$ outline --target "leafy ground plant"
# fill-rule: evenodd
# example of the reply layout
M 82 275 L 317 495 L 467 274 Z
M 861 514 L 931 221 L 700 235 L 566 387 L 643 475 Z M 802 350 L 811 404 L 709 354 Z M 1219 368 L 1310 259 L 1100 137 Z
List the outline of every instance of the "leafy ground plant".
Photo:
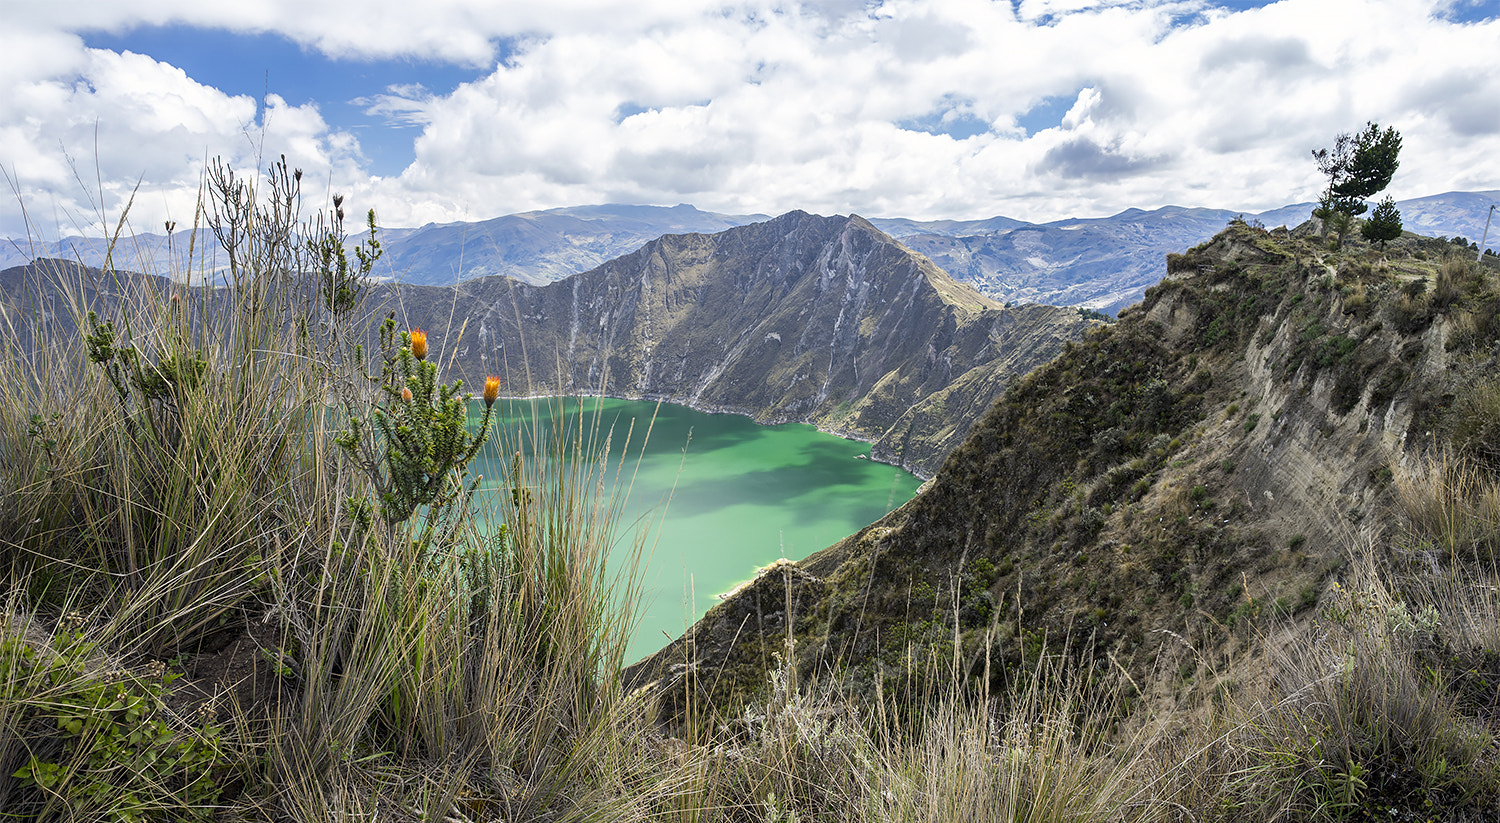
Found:
M 153 677 L 113 667 L 95 644 L 85 641 L 80 633 L 63 631 L 42 642 L 28 642 L 24 628 L 11 620 L 7 625 L 23 631 L 0 633 L 0 727 L 6 742 L 0 746 L 0 803 L 5 819 L 143 821 L 163 819 L 209 819 L 220 797 L 227 764 L 219 725 L 186 723 L 169 712 L 163 697 L 177 676 L 158 670 Z

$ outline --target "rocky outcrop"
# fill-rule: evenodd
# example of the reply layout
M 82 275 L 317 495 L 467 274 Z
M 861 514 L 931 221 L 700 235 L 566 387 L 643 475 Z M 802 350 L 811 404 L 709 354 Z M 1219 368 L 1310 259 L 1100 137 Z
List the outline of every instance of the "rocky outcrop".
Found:
M 766 423 L 801 421 L 873 443 L 873 456 L 929 476 L 1011 379 L 1056 356 L 1065 340 L 1079 338 L 1089 325 L 1075 310 L 1036 305 L 1007 309 L 956 281 L 858 217 L 822 217 L 794 211 L 779 218 L 714 234 L 667 235 L 591 271 L 543 287 L 492 276 L 447 289 L 401 286 L 375 296 L 398 307 L 408 324 L 426 329 L 434 345 L 456 353 L 455 365 L 472 386 L 487 373 L 501 374 L 509 395 L 590 394 L 665 400 L 704 409 L 742 413 Z

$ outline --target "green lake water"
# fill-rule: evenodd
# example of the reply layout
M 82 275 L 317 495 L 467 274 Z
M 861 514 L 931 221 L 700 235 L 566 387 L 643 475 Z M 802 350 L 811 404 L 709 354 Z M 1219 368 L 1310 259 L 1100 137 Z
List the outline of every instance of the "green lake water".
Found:
M 725 593 L 752 577 L 756 570 L 780 558 L 800 559 L 860 529 L 913 497 L 921 481 L 900 468 L 868 460 L 870 445 L 838 437 L 801 424 L 762 426 L 740 415 L 706 413 L 680 406 L 641 401 L 585 398 L 564 400 L 501 400 L 496 407 L 506 432 L 520 426 L 548 432 L 559 409 L 570 419 L 597 417 L 601 431 L 613 431 L 611 473 L 619 463 L 622 442 L 634 422 L 623 479 L 635 478 L 622 522 L 627 527 L 642 519 L 655 523 L 646 546 L 650 555 L 642 574 L 643 600 L 640 621 L 627 655 L 633 661 L 675 639 Z M 472 469 L 488 478 L 504 475 L 494 463 L 498 449 L 489 443 Z M 628 540 L 629 528 L 621 528 L 622 543 Z M 649 425 L 649 441 L 640 444 Z

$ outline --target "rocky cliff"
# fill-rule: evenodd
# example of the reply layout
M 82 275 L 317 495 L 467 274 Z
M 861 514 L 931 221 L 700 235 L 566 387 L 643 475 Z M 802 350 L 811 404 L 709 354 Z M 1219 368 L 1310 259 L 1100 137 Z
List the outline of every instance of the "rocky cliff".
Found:
M 1500 301 L 1495 274 L 1446 255 L 1445 243 L 1409 237 L 1390 251 L 1360 246 L 1332 254 L 1321 240 L 1234 224 L 1205 245 L 1169 258 L 1167 278 L 1113 325 L 1097 327 L 1054 361 L 1013 383 L 944 463 L 929 487 L 897 512 L 803 561 L 770 569 L 711 611 L 681 639 L 628 673 L 632 685 L 653 687 L 668 718 L 687 696 L 732 710 L 766 683 L 766 670 L 792 641 L 796 665 L 805 675 L 838 676 L 848 688 L 891 695 L 919 687 L 925 673 L 1005 679 L 1023 657 L 1053 649 L 1129 672 L 1149 695 L 1166 699 L 1196 682 L 1221 686 L 1233 679 L 1238 650 L 1255 642 L 1265 617 L 1308 618 L 1352 551 L 1400 527 L 1390 490 L 1405 478 L 1421 478 L 1426 457 L 1448 448 L 1500 465 L 1490 441 L 1500 433 L 1492 410 L 1500 401 Z
M 407 324 L 425 329 L 438 350 L 455 352 L 457 372 L 473 386 L 487 373 L 500 374 L 510 395 L 591 394 L 666 400 L 705 409 L 743 413 L 765 422 L 801 421 L 874 443 L 872 455 L 928 476 L 1013 378 L 1056 356 L 1066 340 L 1079 338 L 1090 324 L 1074 310 L 1038 305 L 1006 309 L 955 280 L 858 217 L 822 217 L 795 211 L 772 220 L 712 234 L 667 235 L 598 268 L 543 287 L 504 278 L 482 278 L 445 289 L 404 285 L 378 289 L 373 299 L 394 306 Z

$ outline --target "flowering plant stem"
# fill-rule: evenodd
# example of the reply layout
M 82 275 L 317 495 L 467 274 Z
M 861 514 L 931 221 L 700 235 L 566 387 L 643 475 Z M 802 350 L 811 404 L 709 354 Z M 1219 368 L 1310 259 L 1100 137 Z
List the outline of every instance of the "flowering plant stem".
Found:
M 488 402 L 478 431 L 471 433 L 467 426 L 467 395 L 461 394 L 462 380 L 445 385 L 438 380 L 436 365 L 428 357 L 426 335 L 422 331 L 397 332 L 394 317 L 387 317 L 381 328 L 382 372 L 377 390 L 379 397 L 370 407 L 368 419 L 351 412 L 349 426 L 335 441 L 372 482 L 380 516 L 392 532 L 424 506 L 428 507 L 419 543 L 428 544 L 438 532 L 453 524 L 449 520 L 462 514 L 479 481 L 469 481 L 467 466 L 485 442 L 493 412 Z M 354 501 L 356 517 L 370 519 L 369 502 Z

